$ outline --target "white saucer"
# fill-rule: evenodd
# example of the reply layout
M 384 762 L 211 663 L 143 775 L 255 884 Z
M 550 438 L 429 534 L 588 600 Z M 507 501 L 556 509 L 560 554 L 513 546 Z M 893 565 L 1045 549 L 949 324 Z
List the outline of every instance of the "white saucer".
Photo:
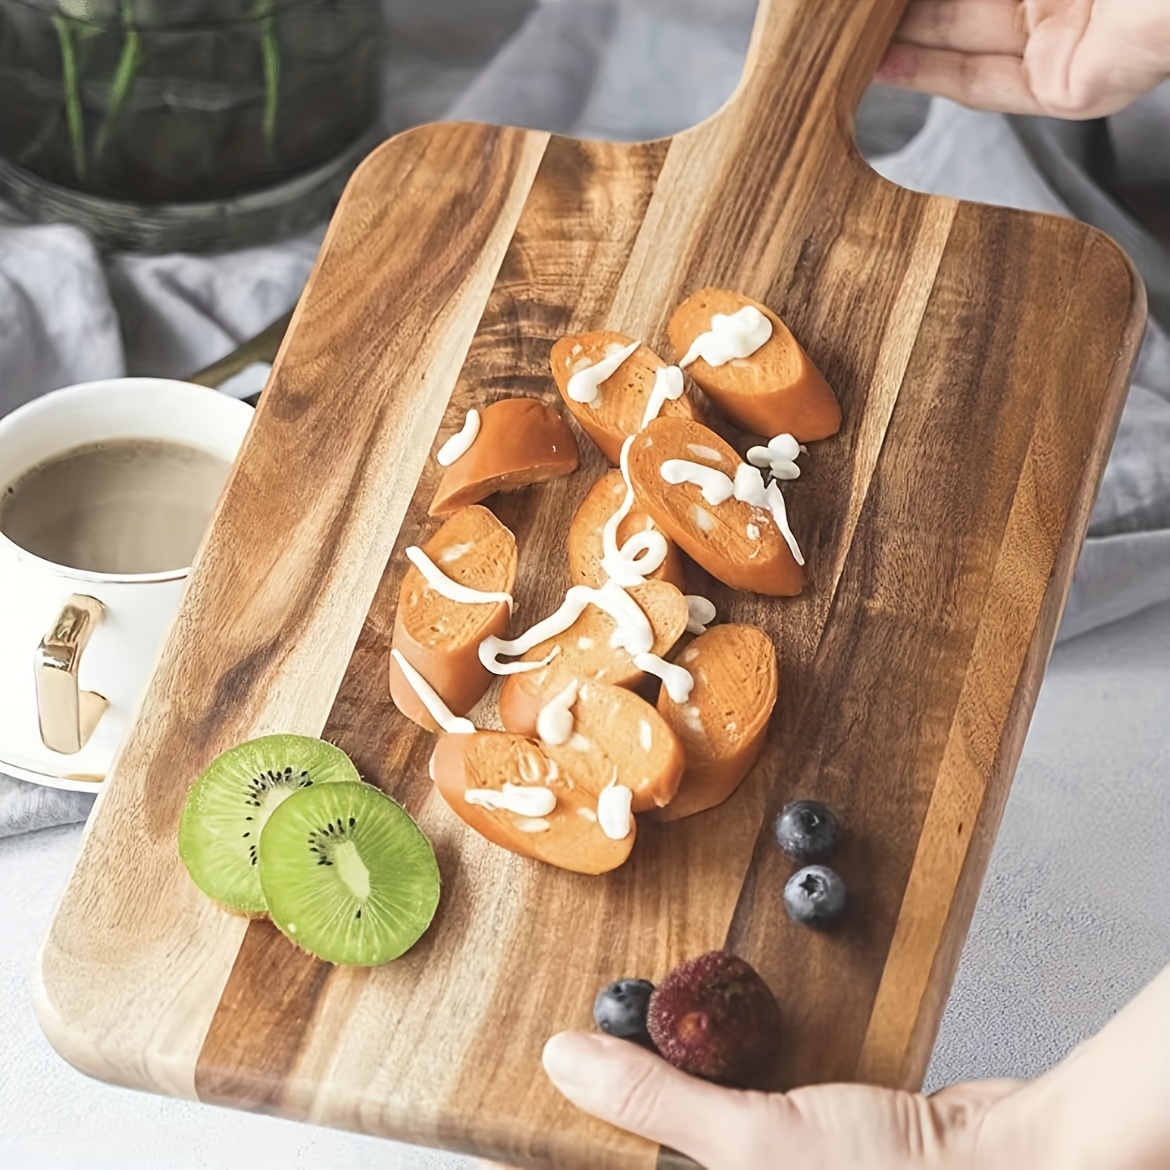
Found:
M 18 765 L 7 763 L 0 758 L 0 774 L 38 785 L 64 790 L 96 794 L 100 789 L 102 780 L 82 780 L 56 776 L 29 770 Z

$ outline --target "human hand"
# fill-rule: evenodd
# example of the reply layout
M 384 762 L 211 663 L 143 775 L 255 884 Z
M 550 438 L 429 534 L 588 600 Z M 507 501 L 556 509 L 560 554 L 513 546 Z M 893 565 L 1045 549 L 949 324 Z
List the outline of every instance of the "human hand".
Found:
M 563 1032 L 545 1046 L 543 1065 L 556 1087 L 578 1107 L 621 1128 L 688 1155 L 708 1170 L 775 1170 L 780 1165 L 812 1170 L 995 1170 L 1026 1164 L 1011 1160 L 1016 1111 L 1004 1108 L 1022 1088 L 1017 1081 L 988 1081 L 955 1086 L 930 1096 L 845 1084 L 803 1088 L 781 1095 L 727 1089 L 686 1076 L 643 1047 L 608 1036 Z
M 542 1062 L 553 1084 L 575 1105 L 601 1119 L 691 1157 L 708 1170 L 1020 1170 L 1163 1170 L 1170 1165 L 1170 1056 L 1162 1037 L 1170 1034 L 1170 971 L 1169 967 L 1099 1033 L 1081 1045 L 1050 1072 L 1032 1082 L 986 1081 L 956 1085 L 929 1096 L 848 1084 L 813 1086 L 778 1095 L 728 1089 L 683 1075 L 651 1052 L 626 1040 L 593 1034 L 561 1033 L 547 1042 Z
M 1170 4 L 1165 0 L 912 0 L 877 73 L 878 80 L 900 87 L 947 97 L 968 106 L 1001 112 L 1085 119 L 1113 114 L 1170 77 Z

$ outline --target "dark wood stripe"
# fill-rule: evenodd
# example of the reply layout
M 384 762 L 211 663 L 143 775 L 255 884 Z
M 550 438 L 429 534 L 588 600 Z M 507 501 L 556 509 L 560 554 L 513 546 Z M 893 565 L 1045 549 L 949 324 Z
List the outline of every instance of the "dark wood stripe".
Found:
M 281 1112 L 286 1080 L 300 1055 L 304 1038 L 333 968 L 291 945 L 267 920 L 250 924 L 202 1049 L 196 1071 L 195 1086 L 200 1100 L 264 1112 Z

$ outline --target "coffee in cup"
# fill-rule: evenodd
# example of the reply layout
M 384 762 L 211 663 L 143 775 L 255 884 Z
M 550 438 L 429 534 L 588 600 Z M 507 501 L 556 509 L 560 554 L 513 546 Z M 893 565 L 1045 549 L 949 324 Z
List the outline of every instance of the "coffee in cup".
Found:
M 231 467 L 229 463 L 210 451 L 159 438 L 118 438 L 83 444 L 41 462 L 7 485 L 0 485 L 0 532 L 16 545 L 42 559 L 68 568 L 106 574 L 158 573 L 190 566 Z

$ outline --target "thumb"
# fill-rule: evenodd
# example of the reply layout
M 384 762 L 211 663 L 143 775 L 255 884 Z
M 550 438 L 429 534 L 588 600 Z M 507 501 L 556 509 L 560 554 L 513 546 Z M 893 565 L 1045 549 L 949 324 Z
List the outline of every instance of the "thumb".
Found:
M 744 1138 L 752 1112 L 749 1095 L 687 1076 L 656 1055 L 629 1041 L 607 1036 L 573 1032 L 555 1035 L 544 1045 L 543 1066 L 556 1088 L 579 1108 L 618 1127 L 683 1153 L 704 1166 L 731 1165 L 730 1150 Z

